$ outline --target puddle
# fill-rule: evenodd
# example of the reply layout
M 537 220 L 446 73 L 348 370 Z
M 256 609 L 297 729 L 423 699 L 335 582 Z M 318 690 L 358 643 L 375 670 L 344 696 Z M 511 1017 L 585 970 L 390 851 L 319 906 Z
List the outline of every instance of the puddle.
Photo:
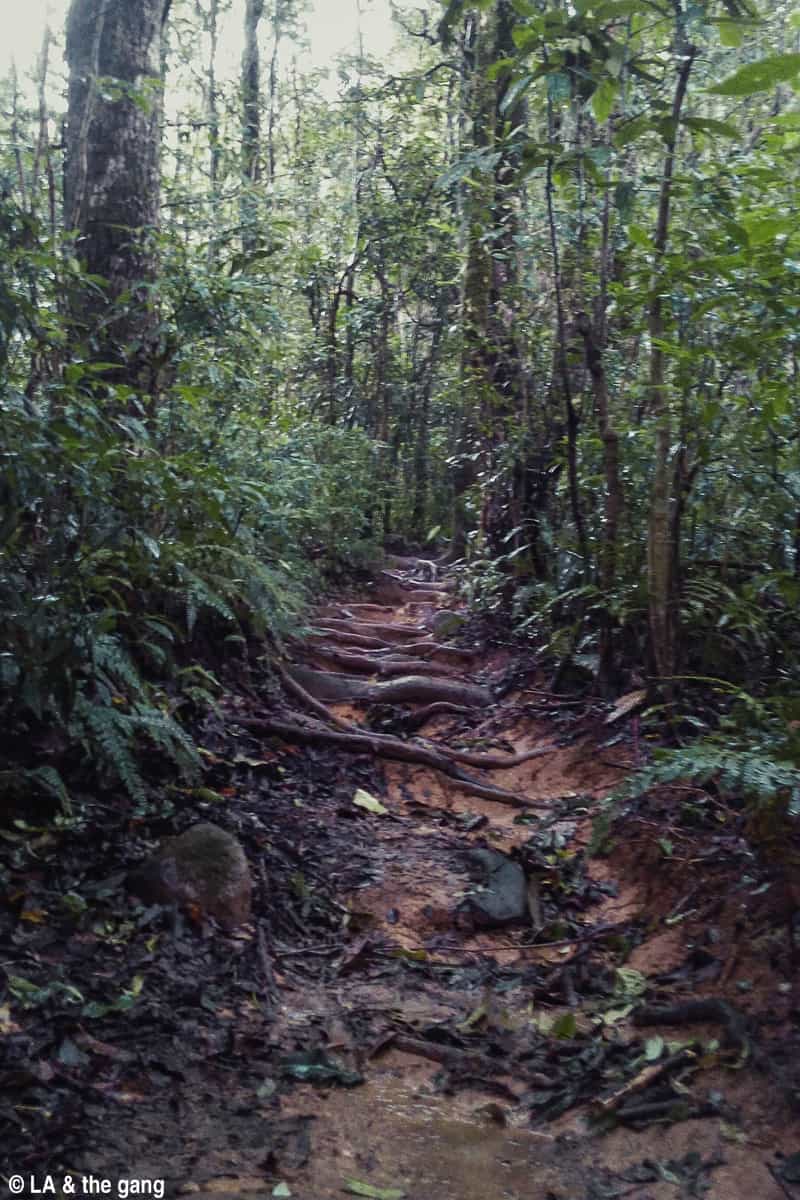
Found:
M 435 1072 L 408 1059 L 401 1066 L 377 1068 L 365 1087 L 345 1095 L 331 1096 L 320 1110 L 319 1097 L 308 1090 L 306 1096 L 293 1099 L 298 1112 L 307 1112 L 303 1098 L 319 1113 L 314 1126 L 312 1162 L 292 1186 L 295 1193 L 321 1200 L 342 1196 L 344 1182 L 351 1177 L 375 1188 L 402 1188 L 408 1200 L 547 1200 L 586 1193 L 578 1156 L 570 1163 L 569 1139 L 496 1123 L 505 1106 L 487 1101 L 485 1095 L 461 1093 L 456 1097 L 433 1094 L 430 1079 Z

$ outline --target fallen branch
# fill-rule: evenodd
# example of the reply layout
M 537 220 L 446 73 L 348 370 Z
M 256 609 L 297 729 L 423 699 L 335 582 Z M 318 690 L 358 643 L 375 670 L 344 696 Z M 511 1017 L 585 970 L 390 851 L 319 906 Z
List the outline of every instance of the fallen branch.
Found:
M 745 1016 L 726 1001 L 715 998 L 707 998 L 686 1001 L 664 1006 L 646 1006 L 635 1011 L 633 1021 L 637 1026 L 666 1025 L 675 1025 L 709 1021 L 721 1024 L 725 1031 L 728 1043 L 739 1050 L 746 1052 L 749 1046 Z
M 452 1069 L 466 1072 L 491 1076 L 498 1074 L 508 1074 L 511 1070 L 510 1064 L 500 1059 L 495 1059 L 476 1051 L 467 1051 L 422 1039 L 414 1038 L 401 1034 L 396 1034 L 388 1041 L 381 1044 L 381 1051 L 391 1046 L 403 1052 L 422 1057 Z M 553 1087 L 553 1081 L 549 1076 L 538 1072 L 524 1072 L 523 1077 L 526 1083 L 539 1087 Z M 518 1066 L 513 1067 L 515 1075 L 519 1075 Z
M 678 1069 L 697 1061 L 697 1056 L 689 1049 L 685 1047 L 657 1063 L 646 1066 L 633 1078 L 624 1083 L 616 1092 L 604 1098 L 598 1098 L 593 1101 L 593 1109 L 599 1114 L 607 1115 L 619 1111 L 631 1097 L 647 1089 L 655 1082 Z M 680 1097 L 672 1096 L 669 1103 L 674 1104 Z
M 342 732 L 328 728 L 300 725 L 271 717 L 249 718 L 236 715 L 235 722 L 242 727 L 279 736 L 286 740 L 304 743 L 333 745 L 348 752 L 373 754 L 377 756 L 431 768 L 447 776 L 461 789 L 478 797 L 520 809 L 543 806 L 503 789 L 484 784 L 463 773 L 445 753 L 430 746 L 406 742 L 388 735 Z

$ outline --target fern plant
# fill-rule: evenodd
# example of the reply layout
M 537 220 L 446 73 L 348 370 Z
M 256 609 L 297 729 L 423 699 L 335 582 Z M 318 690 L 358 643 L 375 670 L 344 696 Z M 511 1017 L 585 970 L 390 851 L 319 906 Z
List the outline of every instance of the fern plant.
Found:
M 630 798 L 642 795 L 656 786 L 680 781 L 701 786 L 713 783 L 726 793 L 740 797 L 756 807 L 773 805 L 785 801 L 788 815 L 800 815 L 800 770 L 790 762 L 775 757 L 777 748 L 769 743 L 743 749 L 727 746 L 707 737 L 686 748 L 655 751 L 653 764 L 632 777 L 620 794 Z
M 747 833 L 754 844 L 774 843 L 793 831 L 794 819 L 800 815 L 800 702 L 792 697 L 776 696 L 761 700 L 730 684 L 717 680 L 718 689 L 729 693 L 731 704 L 717 731 L 686 747 L 656 750 L 651 765 L 633 775 L 611 799 L 611 803 L 621 799 L 633 799 L 655 787 L 680 781 L 702 787 L 712 784 L 725 794 L 742 802 L 751 815 Z

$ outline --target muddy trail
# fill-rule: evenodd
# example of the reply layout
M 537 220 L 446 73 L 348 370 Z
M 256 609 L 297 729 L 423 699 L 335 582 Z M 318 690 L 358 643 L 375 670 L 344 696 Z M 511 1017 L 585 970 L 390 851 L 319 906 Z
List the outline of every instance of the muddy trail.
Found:
M 552 694 L 533 661 L 484 641 L 434 564 L 398 558 L 360 595 L 320 606 L 276 675 L 261 681 L 245 669 L 203 728 L 204 788 L 170 793 L 161 812 L 117 814 L 99 808 L 82 828 L 41 834 L 34 864 L 12 840 L 4 861 L 8 890 L 0 928 L 8 1000 L 0 1004 L 0 1149 L 5 1176 L 76 1173 L 111 1180 L 165 1180 L 165 1195 L 332 1198 L 352 1194 L 387 1200 L 659 1200 L 676 1197 L 800 1197 L 800 1039 L 793 969 L 768 886 L 748 852 L 736 815 L 682 787 L 663 789 L 605 815 L 603 801 L 642 757 L 635 694 L 615 704 Z M 254 881 L 252 919 L 226 932 L 200 913 L 134 903 L 123 888 L 126 874 L 159 839 L 199 820 L 218 822 L 241 840 Z

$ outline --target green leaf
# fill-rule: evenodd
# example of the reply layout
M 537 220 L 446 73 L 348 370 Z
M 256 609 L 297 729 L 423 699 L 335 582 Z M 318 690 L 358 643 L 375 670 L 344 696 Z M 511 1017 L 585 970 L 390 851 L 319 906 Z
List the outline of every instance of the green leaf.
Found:
M 652 240 L 648 234 L 642 227 L 633 223 L 629 225 L 628 232 L 630 240 L 636 245 L 648 251 L 652 251 L 654 249 Z
M 661 1056 L 664 1049 L 664 1039 L 657 1035 L 648 1039 L 645 1044 L 645 1057 L 648 1062 L 656 1062 Z
M 398 1188 L 378 1188 L 353 1178 L 345 1180 L 344 1190 L 353 1195 L 369 1198 L 369 1200 L 404 1200 L 407 1193 L 403 1190 Z
M 779 83 L 794 80 L 800 72 L 800 53 L 789 53 L 769 56 L 752 63 L 745 65 L 721 82 L 707 89 L 711 93 L 729 96 L 745 96 L 770 89 Z
M 548 75 L 547 82 L 548 98 L 555 103 L 571 98 L 572 87 L 570 76 L 564 72 L 560 71 L 554 71 Z
M 596 120 L 601 123 L 607 120 L 613 109 L 618 90 L 618 85 L 614 80 L 605 79 L 600 84 L 591 97 L 592 110 Z
M 353 799 L 353 804 L 370 812 L 377 815 L 387 815 L 389 810 L 375 797 L 363 789 L 356 789 Z
M 504 116 L 521 98 L 530 87 L 536 78 L 536 74 L 529 72 L 524 75 L 513 82 L 503 95 L 499 105 L 499 111 Z
M 523 54 L 537 48 L 541 40 L 541 35 L 538 30 L 528 27 L 524 27 L 516 26 L 512 32 L 512 38 L 517 49 Z
M 552 1026 L 551 1031 L 552 1036 L 559 1038 L 566 1039 L 574 1037 L 577 1031 L 577 1020 L 574 1012 L 568 1012 L 561 1015 Z
M 761 245 L 771 241 L 779 235 L 792 233 L 796 226 L 796 219 L 777 215 L 769 215 L 755 218 L 744 217 L 742 223 L 748 234 L 749 244 L 754 246 Z
M 646 132 L 652 132 L 654 128 L 653 120 L 647 115 L 640 115 L 621 126 L 614 135 L 614 144 L 619 148 L 624 147 Z
M 717 26 L 720 37 L 721 45 L 728 47 L 737 47 L 741 46 L 743 39 L 743 30 L 741 25 L 737 22 L 733 20 L 724 18 L 711 22 Z
M 642 10 L 642 0 L 607 0 L 607 2 L 592 6 L 592 11 L 595 17 L 603 21 L 610 20 L 624 16 L 633 15 Z
M 642 973 L 632 968 L 621 967 L 616 969 L 616 976 L 614 994 L 628 1000 L 634 999 L 640 996 L 645 992 L 647 985 L 647 979 Z
M 708 118 L 684 117 L 681 124 L 692 130 L 732 138 L 740 138 L 740 132 L 736 127 L 728 123 Z

